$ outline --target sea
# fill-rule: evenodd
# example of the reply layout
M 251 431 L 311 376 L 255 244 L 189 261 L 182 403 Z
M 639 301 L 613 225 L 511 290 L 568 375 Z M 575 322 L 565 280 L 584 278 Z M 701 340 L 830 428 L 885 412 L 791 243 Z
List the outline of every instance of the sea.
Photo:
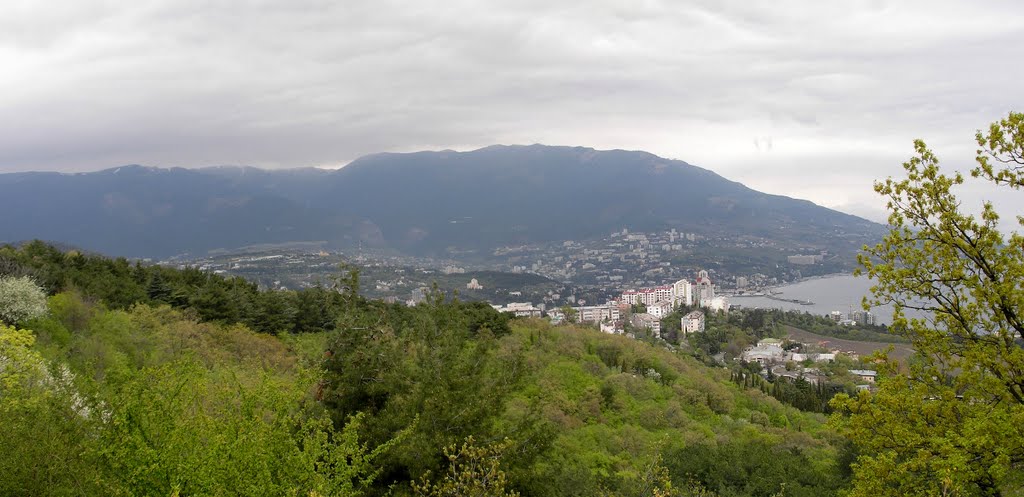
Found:
M 773 308 L 802 311 L 818 315 L 824 315 L 837 311 L 847 314 L 854 310 L 860 310 L 863 297 L 869 295 L 873 281 L 865 276 L 856 277 L 851 274 L 837 274 L 806 279 L 796 283 L 772 288 L 773 296 L 777 298 L 813 302 L 808 305 L 774 299 L 764 296 L 743 296 L 735 295 L 728 297 L 730 304 L 737 304 L 745 308 Z M 878 324 L 891 324 L 893 309 L 891 305 L 874 307 L 870 310 L 876 317 Z

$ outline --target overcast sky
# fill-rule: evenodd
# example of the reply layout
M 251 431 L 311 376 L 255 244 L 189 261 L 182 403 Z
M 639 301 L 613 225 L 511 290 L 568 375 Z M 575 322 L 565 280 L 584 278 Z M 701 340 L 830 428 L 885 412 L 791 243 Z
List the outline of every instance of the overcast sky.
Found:
M 473 1 L 415 2 L 307 0 L 232 2 L 209 0 L 63 1 L 7 0 L 0 3 L 0 172 L 35 170 L 84 171 L 135 163 L 157 166 L 255 165 L 263 167 L 338 166 L 369 152 L 439 149 L 467 150 L 497 143 L 571 145 L 644 150 L 704 167 L 759 190 L 793 196 L 879 220 L 883 203 L 871 190 L 873 180 L 900 173 L 900 163 L 911 155 L 913 138 L 924 138 L 949 168 L 968 169 L 973 162 L 973 132 L 1013 110 L 1024 111 L 1024 3 L 1020 1 L 641 1 Z M 981 186 L 966 193 L 970 202 L 993 194 Z

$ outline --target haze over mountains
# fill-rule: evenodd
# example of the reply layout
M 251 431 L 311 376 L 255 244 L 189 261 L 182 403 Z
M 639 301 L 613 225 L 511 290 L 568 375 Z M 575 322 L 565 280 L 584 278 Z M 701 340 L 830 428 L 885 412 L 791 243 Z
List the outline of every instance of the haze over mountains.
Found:
M 882 225 L 800 200 L 759 192 L 682 161 L 664 159 L 645 152 L 534 145 L 528 146 L 493 146 L 469 152 L 448 151 L 369 155 L 338 170 L 303 169 L 263 170 L 247 167 L 220 167 L 195 169 L 124 166 L 91 173 L 16 173 L 0 175 L 0 242 L 37 238 L 64 242 L 109 254 L 142 257 L 161 257 L 257 244 L 323 240 L 335 247 L 351 247 L 358 243 L 396 250 L 409 255 L 443 255 L 450 250 L 487 252 L 498 246 L 600 237 L 625 227 L 639 232 L 668 229 L 712 235 L 735 236 L 751 235 L 789 243 L 832 238 L 873 239 L 884 233 Z

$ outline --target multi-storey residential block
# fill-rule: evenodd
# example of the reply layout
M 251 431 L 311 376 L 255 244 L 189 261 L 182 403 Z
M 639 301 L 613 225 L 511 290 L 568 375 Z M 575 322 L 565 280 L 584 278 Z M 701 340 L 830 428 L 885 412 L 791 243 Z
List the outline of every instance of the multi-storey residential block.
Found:
M 694 311 L 681 318 L 681 330 L 683 335 L 687 335 L 696 332 L 703 332 L 705 328 L 705 317 L 703 312 L 698 310 L 699 311 Z
M 684 305 L 688 306 L 693 304 L 692 285 L 686 280 L 680 280 L 670 285 L 664 285 L 655 287 L 641 288 L 637 290 L 628 290 L 622 293 L 621 298 L 621 302 L 631 305 L 642 304 L 648 307 L 659 302 L 669 302 L 672 308 L 677 306 Z
M 862 310 L 858 310 L 850 313 L 850 319 L 854 321 L 858 325 L 872 325 L 876 324 L 876 316 L 868 311 Z
M 711 302 L 715 297 L 715 291 L 714 286 L 708 275 L 707 271 L 701 270 L 699 273 L 694 285 L 695 287 L 694 292 L 696 295 L 697 304 L 704 307 L 709 306 Z
M 541 317 L 541 310 L 528 301 L 524 303 L 510 303 L 503 307 L 499 306 L 491 306 L 500 312 L 506 312 L 511 313 L 518 317 Z
M 636 329 L 645 329 L 649 331 L 651 335 L 657 338 L 660 338 L 660 320 L 651 314 L 645 313 L 639 313 L 631 315 L 630 322 Z
M 688 280 L 682 279 L 675 282 L 672 286 L 672 301 L 673 307 L 680 306 L 689 306 L 693 305 L 693 290 L 692 285 Z
M 652 315 L 660 319 L 662 319 L 673 311 L 673 307 L 671 301 L 660 301 L 653 304 L 647 306 L 647 312 Z
M 617 321 L 620 317 L 619 309 L 616 303 L 611 302 L 604 305 L 596 306 L 585 306 L 573 307 L 577 314 L 577 320 L 580 322 L 599 323 L 609 321 Z

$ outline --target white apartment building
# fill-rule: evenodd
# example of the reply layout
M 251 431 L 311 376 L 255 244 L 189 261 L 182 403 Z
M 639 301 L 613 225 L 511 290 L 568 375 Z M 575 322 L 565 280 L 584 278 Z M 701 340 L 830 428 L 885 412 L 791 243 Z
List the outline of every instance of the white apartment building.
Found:
M 511 313 L 518 317 L 541 317 L 541 310 L 528 302 L 523 303 L 510 303 L 503 307 L 495 307 L 500 312 L 506 312 Z
M 673 308 L 671 301 L 660 301 L 653 304 L 647 306 L 647 312 L 652 315 L 660 319 L 665 317 L 672 312 Z
M 622 301 L 630 305 L 642 304 L 648 306 L 660 301 L 672 301 L 673 287 L 669 285 L 665 285 L 651 288 L 642 288 L 638 290 L 628 290 L 624 292 L 621 297 Z
M 648 307 L 659 302 L 669 302 L 672 308 L 680 305 L 684 305 L 688 306 L 693 305 L 693 295 L 692 286 L 689 281 L 684 279 L 675 282 L 671 285 L 666 285 L 655 287 L 643 288 L 636 290 L 628 290 L 622 293 L 621 298 L 622 302 L 629 305 L 642 304 Z
M 693 305 L 693 286 L 688 280 L 682 279 L 672 284 L 672 303 L 674 307 L 682 305 L 689 306 Z
M 707 308 L 712 311 L 717 311 L 728 312 L 729 308 L 729 303 L 726 297 L 719 296 L 713 298 L 709 301 L 706 302 L 702 301 L 701 304 L 702 306 Z
M 702 311 L 694 311 L 681 318 L 681 330 L 684 336 L 696 332 L 703 332 L 705 328 L 705 317 Z
M 606 304 L 598 306 L 584 306 L 574 307 L 577 317 L 577 322 L 582 322 L 599 323 L 607 321 L 617 321 L 620 317 L 618 306 L 613 301 Z
M 816 362 L 834 362 L 836 357 L 836 353 L 792 353 L 790 356 L 790 360 L 797 362 L 802 362 L 808 360 Z
M 633 314 L 630 320 L 631 324 L 636 328 L 649 330 L 652 336 L 660 339 L 660 320 L 652 315 L 647 313 L 636 313 L 638 314 Z

